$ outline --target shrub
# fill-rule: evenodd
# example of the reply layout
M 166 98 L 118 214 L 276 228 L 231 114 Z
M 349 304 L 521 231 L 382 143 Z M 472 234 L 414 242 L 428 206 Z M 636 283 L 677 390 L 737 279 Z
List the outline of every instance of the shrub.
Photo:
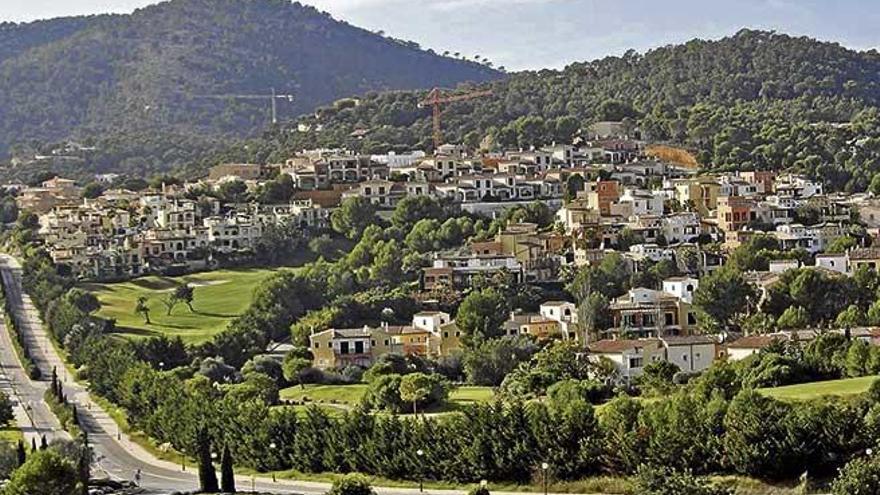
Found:
M 326 495 L 375 495 L 375 493 L 366 477 L 360 474 L 355 473 L 353 474 L 348 474 L 334 481 L 330 490 Z
M 857 458 L 847 464 L 841 471 L 839 475 L 833 482 L 831 486 L 831 491 L 832 495 L 872 495 L 880 493 L 880 463 L 877 459 Z
M 728 490 L 711 484 L 704 478 L 694 476 L 690 471 L 677 471 L 668 467 L 650 467 L 643 465 L 639 467 L 636 479 L 636 492 L 640 495 L 728 495 L 732 493 Z

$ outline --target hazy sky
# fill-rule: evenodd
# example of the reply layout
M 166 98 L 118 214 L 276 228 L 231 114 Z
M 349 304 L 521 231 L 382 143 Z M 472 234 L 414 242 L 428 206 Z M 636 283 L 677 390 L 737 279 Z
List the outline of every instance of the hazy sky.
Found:
M 424 48 L 486 56 L 509 69 L 561 67 L 572 61 L 588 60 L 634 48 L 640 51 L 697 37 L 714 38 L 732 34 L 743 27 L 769 29 L 839 42 L 852 48 L 865 49 L 880 47 L 880 0 L 477 0 L 307 0 L 313 5 L 353 24 L 373 30 L 383 30 L 390 35 L 419 42 Z M 152 0 L 0 0 L 0 20 L 23 21 L 65 15 L 110 12 L 126 12 L 156 2 Z

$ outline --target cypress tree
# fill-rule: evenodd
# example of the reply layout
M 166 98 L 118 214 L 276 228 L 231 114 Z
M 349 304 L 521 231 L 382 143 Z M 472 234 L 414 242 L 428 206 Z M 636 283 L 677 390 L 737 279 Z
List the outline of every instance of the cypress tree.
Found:
M 209 435 L 205 428 L 201 427 L 198 431 L 196 440 L 197 444 L 197 457 L 199 466 L 199 476 L 200 488 L 202 492 L 211 493 L 215 493 L 219 491 L 218 481 L 216 476 L 216 472 L 211 457 L 211 444 Z
M 236 493 L 235 480 L 234 476 L 232 456 L 228 447 L 229 446 L 224 446 L 221 461 L 221 488 L 224 493 Z
M 48 443 L 46 438 L 44 434 L 41 438 L 40 450 L 46 450 L 48 447 Z
M 37 446 L 35 437 L 32 437 L 32 449 L 31 451 L 32 453 L 37 451 Z
M 19 439 L 17 447 L 17 460 L 19 468 L 26 462 L 27 456 L 23 441 Z
M 57 371 L 56 367 L 53 367 L 52 371 L 51 380 L 51 385 L 53 393 L 54 394 L 55 394 L 57 399 L 58 382 Z
M 83 431 L 81 438 L 82 445 L 77 468 L 79 481 L 80 495 L 88 495 L 88 488 L 90 476 L 91 450 L 87 432 Z
M 72 421 L 74 425 L 80 426 L 80 425 L 77 408 L 75 405 L 72 408 Z

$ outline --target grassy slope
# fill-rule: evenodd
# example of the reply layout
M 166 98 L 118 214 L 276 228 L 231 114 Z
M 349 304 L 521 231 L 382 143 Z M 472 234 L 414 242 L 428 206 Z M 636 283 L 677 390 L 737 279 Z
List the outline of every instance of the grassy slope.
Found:
M 761 389 L 761 392 L 766 395 L 781 400 L 807 400 L 825 396 L 846 396 L 859 394 L 867 391 L 870 386 L 879 377 L 875 376 L 869 376 L 856 378 L 808 383 L 771 388 Z
M 310 402 L 339 404 L 344 407 L 357 405 L 367 391 L 368 385 L 364 384 L 354 384 L 352 385 L 306 385 L 305 389 L 298 386 L 285 389 L 280 392 L 281 399 L 300 401 L 307 398 Z M 491 401 L 494 393 L 490 387 L 480 387 L 464 386 L 453 389 L 450 393 L 448 410 L 453 410 L 457 407 L 468 403 Z
M 243 312 L 249 305 L 255 288 L 275 271 L 266 269 L 236 269 L 208 272 L 173 278 L 152 276 L 114 284 L 89 284 L 85 288 L 96 293 L 102 305 L 99 316 L 115 319 L 121 334 L 131 337 L 145 337 L 163 334 L 173 337 L 180 336 L 187 342 L 196 343 L 210 339 L 213 335 L 224 329 L 229 321 Z M 161 301 L 175 285 L 184 282 L 194 285 L 194 313 L 183 304 L 177 305 L 170 317 Z M 146 296 L 149 300 L 151 325 L 146 324 L 141 316 L 134 314 L 135 303 L 140 296 Z

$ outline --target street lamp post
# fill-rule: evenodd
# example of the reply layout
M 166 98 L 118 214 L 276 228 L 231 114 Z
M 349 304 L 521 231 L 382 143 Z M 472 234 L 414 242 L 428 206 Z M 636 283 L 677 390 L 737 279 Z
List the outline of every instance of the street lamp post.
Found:
M 273 455 L 274 458 L 276 456 L 275 452 L 277 447 L 276 443 L 272 442 L 269 446 L 272 451 Z M 275 470 L 273 469 L 272 473 L 272 479 L 273 483 L 277 482 L 276 477 Z M 277 467 L 273 465 L 273 468 Z
M 421 449 L 417 449 L 416 453 L 419 459 L 419 491 L 423 493 L 423 463 L 422 458 L 425 452 Z
M 547 495 L 548 491 L 548 485 L 547 472 L 549 468 L 549 464 L 546 462 L 541 462 L 543 490 L 544 495 Z

